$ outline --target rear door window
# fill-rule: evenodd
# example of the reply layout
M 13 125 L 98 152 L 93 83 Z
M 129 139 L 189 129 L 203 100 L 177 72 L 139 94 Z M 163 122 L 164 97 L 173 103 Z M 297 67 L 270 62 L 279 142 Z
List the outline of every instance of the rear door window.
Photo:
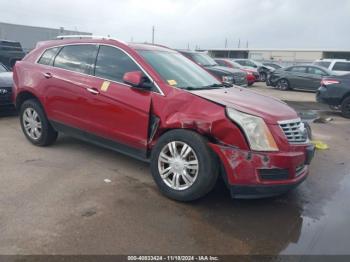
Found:
M 96 62 L 95 71 L 95 76 L 114 81 L 119 82 L 123 82 L 123 77 L 126 72 L 141 71 L 137 64 L 126 54 L 122 51 L 114 47 L 101 45 L 98 54 Z
M 87 74 L 92 74 L 93 68 L 94 57 L 96 57 L 97 47 L 96 45 L 71 45 L 63 47 L 57 56 L 54 61 L 54 66 L 60 68 L 76 72 Z
M 350 62 L 336 62 L 333 67 L 333 70 L 336 71 L 350 71 Z
M 46 50 L 41 57 L 38 62 L 39 64 L 48 65 L 53 65 L 54 58 L 55 58 L 57 54 L 60 49 L 59 47 L 54 47 L 56 48 L 51 48 Z
M 292 67 L 287 71 L 290 71 L 296 73 L 306 73 L 307 69 L 306 67 L 296 66 L 298 67 Z
M 314 67 L 309 67 L 308 69 L 308 73 L 311 74 L 319 75 L 323 76 L 328 75 L 326 72 L 318 68 Z

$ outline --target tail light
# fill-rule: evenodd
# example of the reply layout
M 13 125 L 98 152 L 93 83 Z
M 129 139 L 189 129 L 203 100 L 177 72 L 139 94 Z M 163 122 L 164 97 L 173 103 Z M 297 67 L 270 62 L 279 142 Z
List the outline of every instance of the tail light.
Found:
M 333 79 L 322 79 L 321 84 L 321 86 L 326 86 L 336 84 L 340 84 L 340 81 Z

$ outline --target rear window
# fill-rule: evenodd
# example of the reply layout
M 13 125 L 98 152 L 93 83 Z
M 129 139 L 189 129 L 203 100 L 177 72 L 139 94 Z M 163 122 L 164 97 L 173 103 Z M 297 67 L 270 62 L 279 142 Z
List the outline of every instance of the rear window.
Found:
M 334 66 L 333 65 L 333 70 L 336 71 L 350 71 L 350 62 L 336 62 Z
M 39 64 L 48 65 L 53 65 L 53 63 L 54 59 L 58 52 L 60 48 L 58 47 L 54 48 L 52 48 L 45 51 L 41 57 L 38 62 Z
M 60 68 L 81 73 L 90 74 L 92 73 L 93 63 L 96 56 L 97 48 L 95 45 L 72 45 L 63 47 L 57 56 L 54 61 L 54 66 Z
M 331 63 L 331 62 L 322 61 L 318 61 L 314 63 L 315 65 L 320 66 L 325 68 L 329 68 L 329 67 Z

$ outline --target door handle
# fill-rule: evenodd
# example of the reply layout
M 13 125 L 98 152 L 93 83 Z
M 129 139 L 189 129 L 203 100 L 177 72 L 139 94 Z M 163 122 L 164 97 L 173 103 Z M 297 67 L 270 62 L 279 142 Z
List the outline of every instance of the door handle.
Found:
M 92 94 L 97 95 L 100 93 L 96 88 L 86 88 L 86 90 Z
M 49 79 L 53 77 L 54 76 L 50 73 L 45 73 L 43 74 L 46 79 Z

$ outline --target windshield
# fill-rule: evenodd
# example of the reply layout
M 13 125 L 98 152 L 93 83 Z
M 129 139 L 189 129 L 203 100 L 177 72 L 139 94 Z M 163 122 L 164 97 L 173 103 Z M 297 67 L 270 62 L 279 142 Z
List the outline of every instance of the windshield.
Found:
M 7 70 L 1 63 L 0 65 L 0 73 L 5 72 L 7 72 Z
M 192 53 L 188 55 L 190 55 L 194 61 L 202 66 L 214 66 L 218 65 L 215 61 L 214 59 L 213 59 L 209 56 L 205 54 L 199 53 Z
M 194 63 L 190 60 L 179 53 L 174 52 L 154 51 L 138 50 L 139 54 L 153 67 L 162 78 L 166 82 L 170 85 L 178 88 L 194 90 L 198 89 L 207 89 L 223 87 L 223 85 L 214 77 L 202 68 Z

